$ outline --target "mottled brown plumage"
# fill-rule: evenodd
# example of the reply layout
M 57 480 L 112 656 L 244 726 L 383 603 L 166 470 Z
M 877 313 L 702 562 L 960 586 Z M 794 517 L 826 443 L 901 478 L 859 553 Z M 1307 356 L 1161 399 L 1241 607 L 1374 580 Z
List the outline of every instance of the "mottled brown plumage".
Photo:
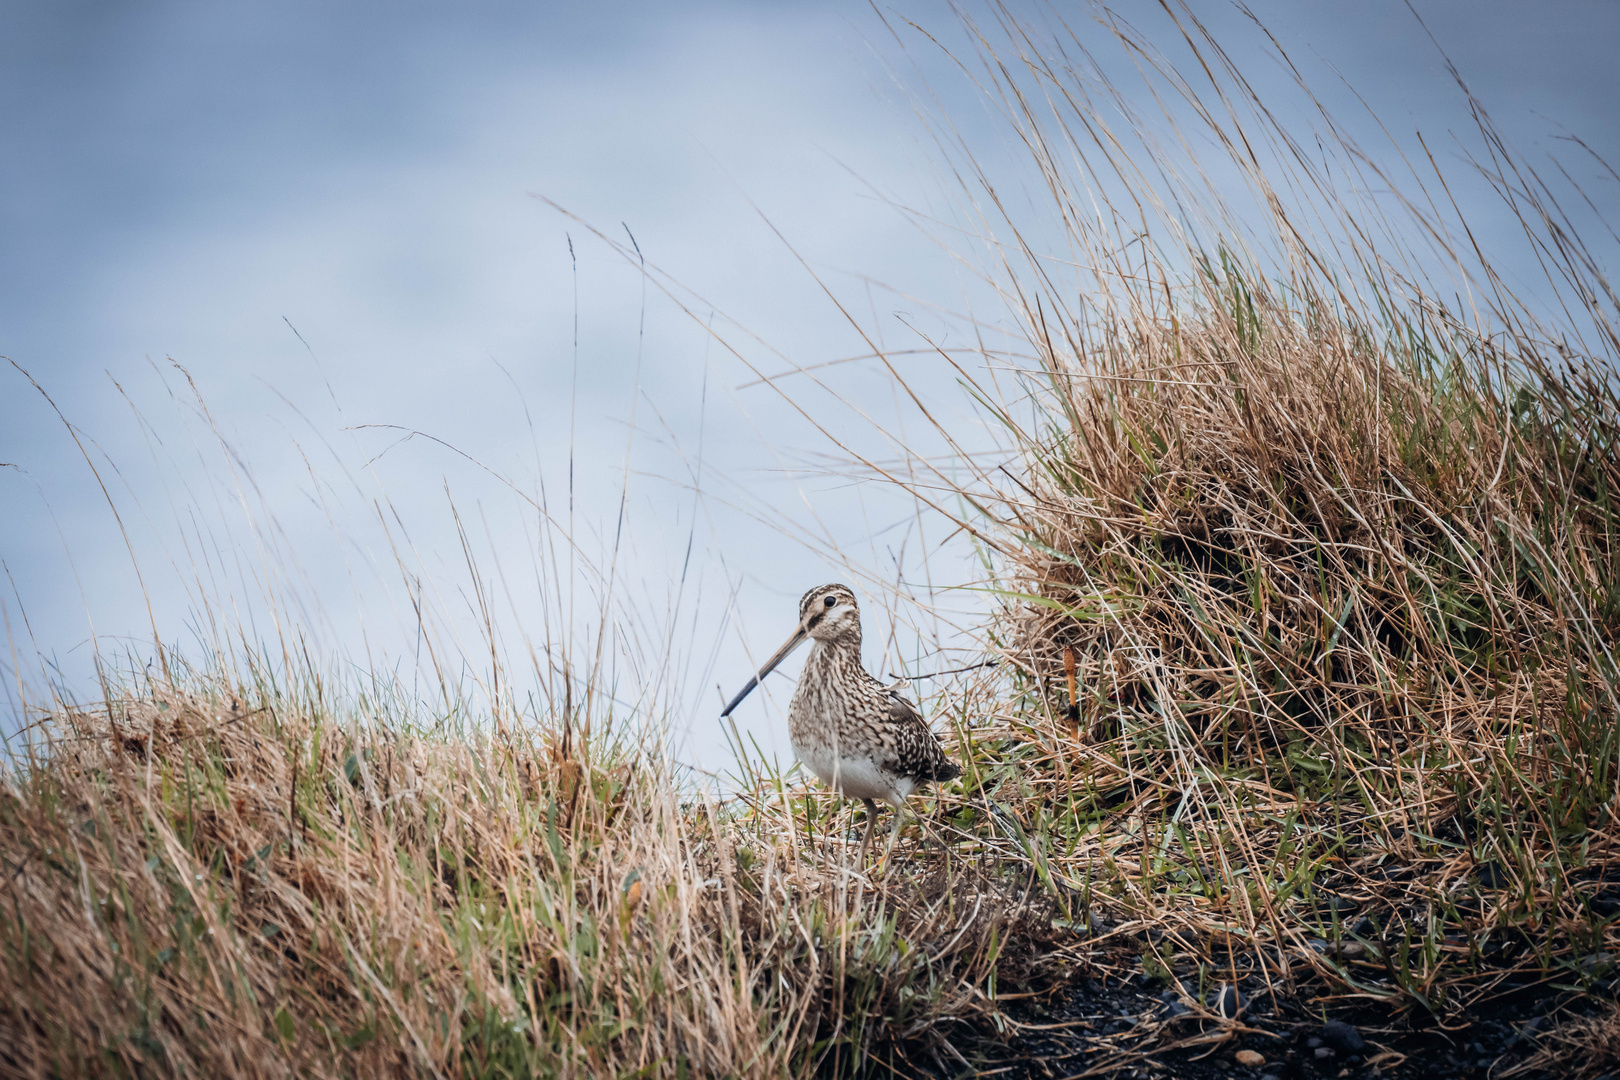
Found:
M 846 797 L 861 799 L 869 810 L 863 852 L 870 840 L 878 798 L 888 802 L 899 812 L 910 793 L 929 781 L 949 781 L 961 772 L 949 759 L 915 706 L 866 672 L 860 660 L 861 628 L 856 597 L 846 586 L 835 584 L 810 589 L 799 602 L 799 628 L 723 711 L 725 716 L 804 639 L 814 641 L 788 710 L 791 742 L 800 760 L 824 782 Z

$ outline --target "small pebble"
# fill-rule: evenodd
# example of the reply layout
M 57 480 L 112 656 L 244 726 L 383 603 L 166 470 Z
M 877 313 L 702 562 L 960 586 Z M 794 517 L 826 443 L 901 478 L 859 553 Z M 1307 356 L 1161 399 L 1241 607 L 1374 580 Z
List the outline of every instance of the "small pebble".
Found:
M 1366 1043 L 1355 1027 L 1343 1021 L 1329 1020 L 1321 1028 L 1323 1042 L 1335 1049 L 1348 1054 L 1359 1053 L 1365 1049 Z
M 1315 1049 L 1323 1045 L 1321 1038 L 1312 1037 L 1307 1040 L 1306 1044 L 1307 1048 Z
M 1236 1052 L 1235 1057 L 1237 1063 L 1248 1068 L 1257 1068 L 1265 1064 L 1265 1057 L 1258 1052 L 1250 1049 L 1244 1049 Z
M 1611 887 L 1602 890 L 1591 899 L 1590 906 L 1592 912 L 1602 918 L 1608 918 L 1616 914 L 1620 914 L 1620 894 Z
M 1329 1047 L 1321 1046 L 1314 1049 L 1314 1055 L 1317 1060 L 1324 1060 L 1333 1057 L 1333 1052 Z

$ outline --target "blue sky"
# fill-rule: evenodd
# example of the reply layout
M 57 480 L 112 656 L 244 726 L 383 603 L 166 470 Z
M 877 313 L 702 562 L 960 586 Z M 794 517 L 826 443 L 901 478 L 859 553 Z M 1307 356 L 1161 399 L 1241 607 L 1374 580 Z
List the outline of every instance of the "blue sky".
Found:
M 518 654 L 566 616 L 538 579 L 550 564 L 530 500 L 544 499 L 561 523 L 572 464 L 574 535 L 641 621 L 615 688 L 627 703 L 668 659 L 683 690 L 666 705 L 683 759 L 716 767 L 726 759 L 710 713 L 787 630 L 797 595 L 853 565 L 872 580 L 946 586 L 974 574 L 960 552 L 928 556 L 940 540 L 891 493 L 830 461 L 827 437 L 751 374 L 855 354 L 864 348 L 799 257 L 890 347 L 910 347 L 909 325 L 948 336 L 961 326 L 935 309 L 999 319 L 983 287 L 889 204 L 896 201 L 950 218 L 960 209 L 910 97 L 931 86 L 969 141 L 993 158 L 1009 140 L 949 65 L 913 40 L 908 61 L 870 6 L 855 3 L 418 5 L 20 2 L 0 8 L 0 352 L 31 373 L 80 433 L 119 516 L 55 412 L 15 369 L 0 372 L 0 555 L 10 576 L 0 597 L 25 676 L 88 692 L 94 646 L 149 656 L 151 628 L 192 652 L 219 640 L 203 609 L 235 612 L 261 640 L 278 633 L 259 597 L 280 590 L 324 653 L 419 679 L 423 662 L 404 578 L 439 598 L 444 627 L 477 679 L 479 605 L 460 535 L 472 534 L 506 648 Z M 1620 111 L 1611 55 L 1620 40 L 1620 4 L 1415 2 L 1416 11 L 1515 144 L 1532 156 L 1566 151 L 1565 132 L 1620 161 Z M 1440 147 L 1470 127 L 1463 101 L 1404 2 L 1252 6 L 1327 100 L 1367 133 L 1352 87 L 1405 146 L 1418 128 Z M 847 411 L 812 412 L 875 454 L 914 417 L 871 363 L 839 366 L 830 384 L 873 418 L 869 429 Z M 1194 4 L 1263 88 L 1284 79 L 1245 17 L 1230 4 Z M 867 661 L 890 669 L 936 631 L 904 608 L 869 618 Z M 681 311 L 602 241 L 537 196 L 624 240 L 691 291 Z M 745 733 L 779 749 L 786 679 L 737 714 Z M 965 432 L 976 423 L 948 375 L 918 365 L 910 371 Z M 1466 205 L 1471 221 L 1518 266 L 1502 211 L 1485 199 Z M 945 4 L 898 9 L 949 37 L 957 23 Z M 1155 3 L 1121 3 L 1117 9 L 1156 35 L 1170 33 Z M 702 327 L 746 326 L 744 360 L 716 347 Z M 1601 209 L 1617 206 L 1616 184 L 1585 165 L 1581 178 Z M 1053 10 L 1085 27 L 1085 8 L 1058 4 Z

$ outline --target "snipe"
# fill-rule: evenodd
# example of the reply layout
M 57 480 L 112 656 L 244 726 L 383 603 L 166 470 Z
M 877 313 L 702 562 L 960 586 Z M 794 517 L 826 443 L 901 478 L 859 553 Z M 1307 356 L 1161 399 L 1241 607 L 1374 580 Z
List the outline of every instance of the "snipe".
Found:
M 878 798 L 890 803 L 896 811 L 895 829 L 907 797 L 926 782 L 953 780 L 961 771 L 947 756 L 915 706 L 866 672 L 860 663 L 861 627 L 856 597 L 848 587 L 836 583 L 810 589 L 800 601 L 798 628 L 726 707 L 721 716 L 726 717 L 777 666 L 806 639 L 814 641 L 789 706 L 790 737 L 796 755 L 814 774 L 844 797 L 863 800 L 869 815 L 861 849 L 863 862 L 872 836 Z

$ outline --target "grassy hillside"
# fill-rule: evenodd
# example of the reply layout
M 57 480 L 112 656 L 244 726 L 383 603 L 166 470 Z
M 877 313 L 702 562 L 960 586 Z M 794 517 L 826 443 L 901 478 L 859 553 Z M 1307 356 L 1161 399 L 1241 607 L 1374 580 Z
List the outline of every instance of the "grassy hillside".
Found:
M 1043 905 L 993 889 L 963 890 L 960 871 L 935 870 L 922 889 L 878 889 L 798 830 L 812 801 L 762 789 L 726 808 L 680 796 L 653 748 L 587 742 L 570 724 L 447 736 L 416 729 L 376 701 L 331 702 L 320 695 L 198 676 L 55 717 L 51 756 L 15 774 L 0 800 L 0 843 L 9 873 L 0 1012 L 0 1065 L 17 1075 L 790 1075 L 822 1068 L 849 1073 L 873 1046 L 985 1014 L 983 988 L 997 970 L 1031 975 L 1057 959 L 1024 955 L 1051 935 Z
M 1167 121 L 1221 150 L 1221 185 L 1149 139 L 1127 146 L 1108 125 L 1143 129 L 1124 92 L 1066 59 L 1077 38 L 1037 38 L 1009 22 L 978 39 L 977 77 L 1050 199 L 1032 222 L 945 124 L 939 138 L 987 242 L 982 273 L 1006 298 L 1015 343 L 956 368 L 1003 453 L 913 462 L 889 475 L 978 545 L 998 608 L 981 633 L 985 666 L 926 703 L 964 776 L 924 799 L 886 864 L 856 863 L 862 811 L 744 757 L 742 790 L 720 801 L 676 780 L 650 718 L 619 718 L 605 699 L 444 723 L 361 687 L 335 689 L 310 667 L 259 665 L 108 684 L 105 702 L 51 707 L 0 789 L 0 1071 L 21 1075 L 622 1076 L 950 1075 L 1016 1053 L 1031 1076 L 1175 1063 L 1172 1075 L 1229 1075 L 1239 1048 L 1308 1075 L 1336 1075 L 1303 1042 L 1309 1024 L 1346 1016 L 1366 1035 L 1355 1068 L 1436 1076 L 1419 1047 L 1480 1045 L 1475 1030 L 1538 1018 L 1497 1069 L 1597 1075 L 1620 1049 L 1614 999 L 1620 916 L 1620 456 L 1614 293 L 1547 186 L 1503 147 L 1491 173 L 1547 268 L 1552 303 L 1519 299 L 1445 211 L 1444 177 L 1414 172 L 1401 205 L 1449 282 L 1432 286 L 1380 210 L 1335 194 L 1339 167 L 1367 188 L 1399 188 L 1329 126 L 1320 163 L 1255 98 L 1212 40 L 1186 30 L 1207 87 L 1193 85 L 1125 25 L 1085 31 L 1122 46 L 1184 103 Z M 1222 183 L 1250 194 L 1259 218 L 1233 216 Z

